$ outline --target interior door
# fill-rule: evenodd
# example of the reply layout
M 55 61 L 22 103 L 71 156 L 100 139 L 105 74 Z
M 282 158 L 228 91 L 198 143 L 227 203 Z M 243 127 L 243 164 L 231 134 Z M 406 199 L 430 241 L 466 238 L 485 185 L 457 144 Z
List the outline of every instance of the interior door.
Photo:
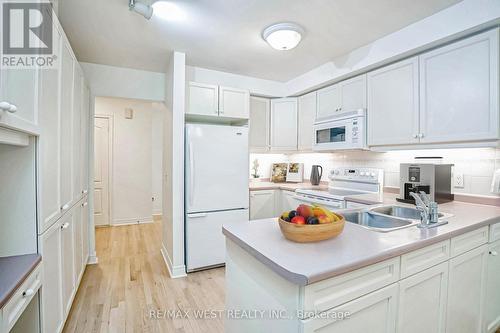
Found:
M 110 118 L 96 117 L 94 128 L 95 133 L 94 160 L 94 223 L 96 226 L 109 225 L 109 186 L 110 144 Z

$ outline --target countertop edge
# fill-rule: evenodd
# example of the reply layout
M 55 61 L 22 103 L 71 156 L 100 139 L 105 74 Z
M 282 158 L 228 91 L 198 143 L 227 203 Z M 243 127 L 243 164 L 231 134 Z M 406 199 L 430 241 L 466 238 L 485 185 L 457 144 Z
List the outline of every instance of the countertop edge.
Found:
M 15 285 L 11 288 L 10 289 L 0 301 L 0 309 L 2 309 L 9 301 L 15 293 L 19 288 L 25 281 L 29 276 L 38 266 L 41 263 L 42 259 L 41 255 L 37 254 L 35 259 L 31 264 L 31 265 L 17 281 Z

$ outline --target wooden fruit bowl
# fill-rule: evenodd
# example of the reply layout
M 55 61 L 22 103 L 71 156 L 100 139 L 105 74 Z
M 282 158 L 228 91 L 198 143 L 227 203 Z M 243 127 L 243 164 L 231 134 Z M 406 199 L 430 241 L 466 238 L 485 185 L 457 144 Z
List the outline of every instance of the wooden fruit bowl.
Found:
M 309 225 L 300 225 L 288 222 L 278 218 L 280 228 L 282 233 L 289 240 L 300 243 L 315 242 L 325 240 L 338 236 L 343 231 L 345 223 L 345 218 L 341 215 L 335 214 L 341 218 L 340 220 L 332 223 Z

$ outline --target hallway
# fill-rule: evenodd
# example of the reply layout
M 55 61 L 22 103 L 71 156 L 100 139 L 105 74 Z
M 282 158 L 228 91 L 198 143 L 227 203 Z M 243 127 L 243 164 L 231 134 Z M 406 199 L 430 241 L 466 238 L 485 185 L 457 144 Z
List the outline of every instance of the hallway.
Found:
M 87 266 L 63 332 L 100 332 L 104 333 L 113 332 L 223 332 L 223 323 L 222 319 L 207 319 L 184 318 L 172 319 L 167 318 L 151 319 L 151 310 L 165 311 L 174 310 L 192 311 L 197 310 L 224 310 L 224 269 L 222 268 L 190 274 L 187 278 L 170 279 L 160 252 L 161 238 L 161 222 L 156 222 L 151 224 L 98 228 L 96 230 L 96 249 L 100 264 Z M 162 316 L 161 312 L 156 314 Z

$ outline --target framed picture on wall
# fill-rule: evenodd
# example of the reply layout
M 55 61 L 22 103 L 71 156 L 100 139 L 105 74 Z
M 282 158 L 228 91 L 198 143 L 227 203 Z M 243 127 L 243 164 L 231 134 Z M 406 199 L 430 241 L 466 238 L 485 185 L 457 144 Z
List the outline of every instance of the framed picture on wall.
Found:
M 287 170 L 288 164 L 286 163 L 274 163 L 272 164 L 271 177 L 271 181 L 277 183 L 282 182 L 286 182 L 287 178 Z
M 287 167 L 286 182 L 303 182 L 303 177 L 304 165 L 301 163 L 289 163 Z

